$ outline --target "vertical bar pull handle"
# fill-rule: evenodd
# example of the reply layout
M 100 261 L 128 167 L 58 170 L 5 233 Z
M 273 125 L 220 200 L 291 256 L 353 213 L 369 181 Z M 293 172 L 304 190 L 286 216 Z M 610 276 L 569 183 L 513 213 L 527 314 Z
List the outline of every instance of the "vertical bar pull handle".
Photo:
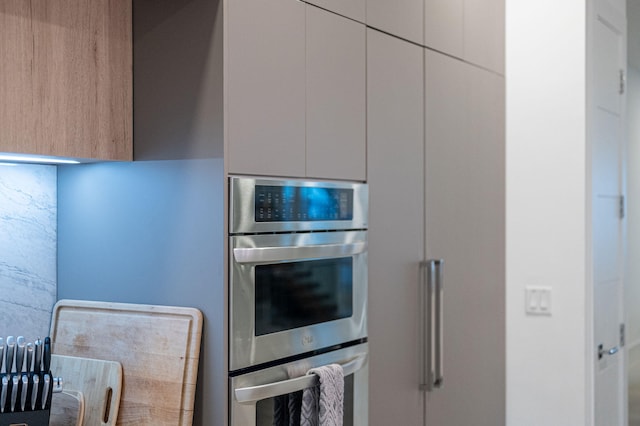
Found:
M 432 297 L 429 285 L 430 280 L 427 277 L 428 272 L 430 272 L 430 264 L 427 260 L 420 262 L 420 278 L 419 297 L 420 311 L 419 348 L 420 370 L 419 382 L 421 390 L 431 390 L 430 384 L 430 378 L 432 374 L 431 367 L 431 323 L 430 319 L 431 303 Z
M 435 291 L 434 295 L 435 299 L 434 303 L 435 307 L 434 346 L 435 359 L 434 362 L 435 374 L 433 382 L 433 388 L 442 388 L 444 380 L 443 371 L 443 306 L 444 284 L 444 259 L 433 260 L 434 269 L 435 287 Z
M 420 297 L 421 327 L 420 333 L 421 339 L 420 345 L 421 357 L 420 388 L 427 391 L 432 391 L 443 386 L 443 312 L 442 306 L 443 298 L 443 287 L 444 261 L 439 259 L 425 261 L 420 263 L 421 293 Z

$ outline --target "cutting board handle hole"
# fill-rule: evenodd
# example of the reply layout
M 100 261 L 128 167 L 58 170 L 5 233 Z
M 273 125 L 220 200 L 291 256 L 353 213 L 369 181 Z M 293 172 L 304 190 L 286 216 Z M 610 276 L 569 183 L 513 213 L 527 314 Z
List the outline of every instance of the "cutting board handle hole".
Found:
M 106 400 L 105 406 L 105 410 L 103 416 L 103 422 L 106 423 L 108 422 L 111 405 L 112 395 L 113 395 L 113 391 L 111 387 L 108 387 L 106 391 L 106 395 L 105 402 Z

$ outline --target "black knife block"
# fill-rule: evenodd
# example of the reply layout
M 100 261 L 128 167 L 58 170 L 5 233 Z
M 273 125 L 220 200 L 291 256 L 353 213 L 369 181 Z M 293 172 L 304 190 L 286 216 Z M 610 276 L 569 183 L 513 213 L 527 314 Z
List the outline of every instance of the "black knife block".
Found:
M 4 413 L 0 413 L 0 426 L 49 426 L 51 401 L 53 390 L 53 377 L 49 371 L 49 375 L 51 380 L 44 410 L 41 405 L 45 372 L 37 373 L 29 373 L 29 383 L 33 384 L 33 376 L 38 374 L 40 382 L 37 398 L 38 403 L 35 410 L 31 410 L 31 390 L 27 393 L 27 397 L 25 407 L 25 411 L 19 411 L 21 408 L 21 390 L 19 385 L 16 401 L 16 409 L 11 413 L 11 397 L 13 382 L 13 376 L 22 377 L 22 373 L 14 373 L 10 374 L 10 380 L 5 407 L 4 408 Z

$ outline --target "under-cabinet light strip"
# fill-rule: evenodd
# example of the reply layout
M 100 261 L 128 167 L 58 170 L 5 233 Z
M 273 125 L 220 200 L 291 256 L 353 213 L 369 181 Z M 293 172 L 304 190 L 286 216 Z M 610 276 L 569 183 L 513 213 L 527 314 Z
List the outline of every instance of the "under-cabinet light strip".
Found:
M 10 155 L 0 154 L 0 162 L 12 162 L 29 163 L 52 164 L 79 164 L 79 161 L 75 160 L 60 158 L 39 156 L 17 155 Z

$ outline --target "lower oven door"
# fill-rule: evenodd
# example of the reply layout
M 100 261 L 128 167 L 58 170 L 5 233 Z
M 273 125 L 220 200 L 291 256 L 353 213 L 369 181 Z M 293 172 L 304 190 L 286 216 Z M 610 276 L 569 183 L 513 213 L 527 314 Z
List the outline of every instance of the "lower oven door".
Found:
M 311 368 L 336 363 L 342 365 L 345 376 L 344 401 L 344 426 L 368 426 L 368 344 L 364 343 L 293 362 L 283 364 L 230 378 L 230 426 L 274 426 L 274 413 L 277 408 L 277 401 L 279 397 L 301 391 L 306 388 L 317 384 L 317 376 L 304 374 Z

